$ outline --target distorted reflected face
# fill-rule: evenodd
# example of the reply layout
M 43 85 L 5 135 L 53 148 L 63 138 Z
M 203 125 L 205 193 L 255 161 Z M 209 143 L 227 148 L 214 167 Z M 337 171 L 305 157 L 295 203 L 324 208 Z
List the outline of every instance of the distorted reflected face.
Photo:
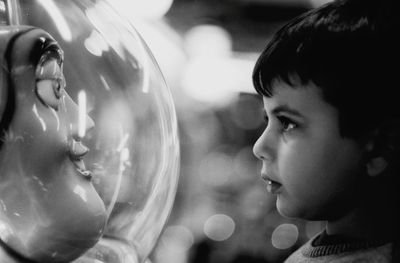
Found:
M 351 209 L 351 204 L 355 198 L 352 198 L 359 184 L 359 176 L 362 169 L 362 162 L 363 150 L 355 140 L 343 137 L 340 133 L 337 109 L 323 99 L 321 90 L 312 83 L 301 87 L 292 87 L 282 81 L 276 81 L 274 84 L 273 97 L 264 97 L 264 109 L 266 117 L 267 127 L 254 146 L 254 153 L 262 162 L 262 177 L 267 183 L 267 190 L 277 196 L 277 208 L 283 216 L 314 220 L 329 220 L 333 216 L 337 216 L 346 213 L 346 209 Z
M 63 52 L 58 44 L 45 32 L 39 29 L 27 28 L 17 28 L 1 34 L 1 44 L 5 45 L 2 64 L 7 64 L 8 72 L 4 73 L 7 87 L 0 87 L 7 90 L 7 106 L 2 117 L 10 120 L 5 124 L 0 152 L 0 238 L 12 249 L 27 258 L 42 262 L 71 261 L 96 244 L 103 233 L 106 221 L 105 205 L 92 185 L 91 173 L 86 169 L 85 154 L 90 150 L 85 145 L 85 137 L 94 127 L 94 123 L 68 95 L 68 84 L 63 73 Z

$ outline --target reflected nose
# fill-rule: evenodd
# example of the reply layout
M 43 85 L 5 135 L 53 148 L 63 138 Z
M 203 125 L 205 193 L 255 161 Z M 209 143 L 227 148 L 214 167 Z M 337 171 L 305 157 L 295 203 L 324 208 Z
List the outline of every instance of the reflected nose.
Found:
M 253 147 L 253 152 L 255 156 L 259 159 L 263 161 L 272 161 L 274 157 L 274 149 L 276 141 L 267 129 L 265 129 L 261 136 L 260 136 L 256 142 Z
M 90 131 L 95 125 L 94 121 L 87 114 L 84 106 L 84 110 L 82 110 L 82 107 L 73 101 L 71 97 L 65 92 L 64 101 L 65 109 L 65 113 L 67 117 L 68 122 L 67 124 L 70 131 L 73 139 L 78 141 L 82 139 L 88 131 Z M 87 102 L 82 102 L 85 103 Z

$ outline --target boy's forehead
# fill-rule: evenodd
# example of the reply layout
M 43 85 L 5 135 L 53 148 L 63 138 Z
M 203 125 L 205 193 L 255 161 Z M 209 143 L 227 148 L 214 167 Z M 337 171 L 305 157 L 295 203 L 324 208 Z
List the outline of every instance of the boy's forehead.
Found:
M 271 97 L 263 97 L 264 107 L 267 111 L 272 111 L 277 108 L 281 108 L 283 106 L 294 110 L 299 112 L 303 115 L 313 114 L 314 111 L 334 110 L 335 108 L 326 102 L 323 98 L 321 89 L 316 86 L 315 84 L 311 83 L 304 85 L 299 85 L 293 86 L 283 81 L 275 81 L 273 84 L 273 93 Z

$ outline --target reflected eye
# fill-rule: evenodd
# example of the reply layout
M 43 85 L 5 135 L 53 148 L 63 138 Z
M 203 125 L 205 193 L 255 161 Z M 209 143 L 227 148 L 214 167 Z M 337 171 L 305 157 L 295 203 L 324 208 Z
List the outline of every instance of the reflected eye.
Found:
M 58 110 L 59 101 L 62 95 L 62 91 L 65 86 L 65 80 L 60 66 L 57 59 L 47 56 L 43 56 L 40 61 L 38 66 L 36 70 L 36 93 L 40 101 L 45 105 L 51 107 L 56 110 Z
M 279 116 L 278 119 L 280 122 L 282 126 L 282 130 L 285 132 L 291 131 L 292 130 L 298 127 L 298 125 L 290 119 L 284 116 Z

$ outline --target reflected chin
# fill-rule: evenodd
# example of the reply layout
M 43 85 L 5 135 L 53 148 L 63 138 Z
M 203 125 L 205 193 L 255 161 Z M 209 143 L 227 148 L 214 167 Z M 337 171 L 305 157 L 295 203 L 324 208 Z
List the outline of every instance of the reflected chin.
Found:
M 65 235 L 65 233 L 55 232 L 48 229 L 39 229 L 35 239 L 30 243 L 30 252 L 27 252 L 27 258 L 40 262 L 69 262 L 74 260 L 79 257 L 95 245 L 100 239 L 103 233 L 103 227 L 98 226 L 98 229 L 92 228 L 92 236 Z M 98 230 L 97 234 L 95 230 Z
M 106 218 L 105 216 L 100 215 L 96 218 L 95 218 L 92 225 L 86 225 L 87 227 L 83 229 L 82 226 L 77 226 L 77 228 L 72 231 L 71 226 L 61 226 L 56 224 L 45 226 L 37 226 L 32 233 L 28 236 L 18 238 L 10 237 L 4 241 L 12 250 L 26 258 L 35 262 L 44 262 L 48 263 L 65 262 L 70 262 L 78 258 L 99 242 L 103 234 Z M 70 231 L 64 231 L 64 227 L 69 230 Z
M 106 211 L 104 203 L 93 186 L 90 180 L 83 177 L 72 162 L 68 160 L 59 174 L 54 176 L 55 180 L 49 185 L 47 193 L 40 193 L 46 197 L 42 201 L 40 208 L 46 216 L 47 220 L 43 223 L 39 222 L 34 227 L 34 232 L 28 246 L 27 257 L 40 262 L 69 262 L 80 256 L 97 243 L 103 235 L 107 219 Z
M 92 183 L 81 175 L 74 164 L 67 155 L 60 151 L 56 151 L 52 148 L 45 148 L 55 151 L 51 152 L 44 152 L 34 155 L 31 151 L 9 147 L 2 156 L 6 156 L 2 163 L 2 184 L 9 191 L 2 191 L 1 199 L 8 212 L 0 222 L 10 229 L 10 233 L 6 236 L 2 236 L 3 241 L 12 249 L 26 258 L 39 262 L 69 262 L 79 257 L 96 244 L 102 237 L 107 220 L 107 215 L 104 203 Z

